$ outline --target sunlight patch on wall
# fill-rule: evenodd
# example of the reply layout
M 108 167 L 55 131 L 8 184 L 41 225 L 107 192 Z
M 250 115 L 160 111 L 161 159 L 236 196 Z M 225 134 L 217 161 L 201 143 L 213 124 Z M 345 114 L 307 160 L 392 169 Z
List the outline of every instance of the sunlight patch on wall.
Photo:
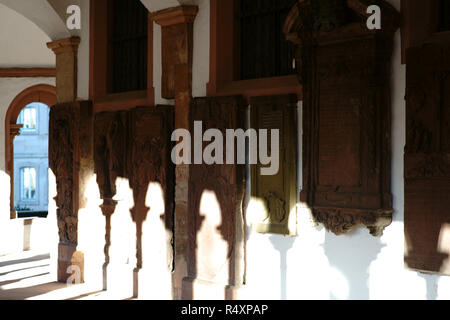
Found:
M 173 254 L 171 246 L 172 232 L 167 229 L 164 221 L 165 205 L 164 194 L 160 184 L 152 181 L 147 189 L 146 202 L 146 206 L 150 208 L 147 217 L 142 226 L 142 259 L 143 267 L 139 274 L 139 299 L 158 299 L 167 300 L 172 299 L 172 274 L 171 276 Z
M 449 255 L 449 257 L 445 260 L 441 269 L 442 270 L 447 269 L 445 270 L 450 270 L 450 223 L 446 223 L 441 226 L 441 229 L 439 237 L 438 249 L 437 250 L 442 253 Z
M 381 250 L 376 259 L 371 264 L 368 271 L 369 275 L 368 286 L 370 299 L 378 300 L 415 299 L 425 299 L 426 295 L 426 284 L 425 279 L 419 276 L 416 272 L 407 270 L 404 265 L 404 233 L 403 235 L 404 225 L 402 221 L 394 221 L 389 227 L 385 229 L 384 234 L 380 240 L 385 245 Z
M 133 292 L 133 270 L 136 265 L 136 228 L 130 213 L 130 209 L 134 207 L 133 192 L 129 185 L 128 179 L 122 178 L 117 178 L 116 183 L 117 194 L 113 199 L 118 201 L 114 214 L 111 217 L 111 246 L 109 251 L 110 259 L 110 263 L 108 267 L 108 290 L 113 294 L 115 293 L 119 295 L 131 297 Z
M 86 207 L 79 209 L 78 216 L 78 250 L 84 252 L 84 276 L 85 282 L 92 284 L 101 285 L 102 275 L 102 266 L 105 260 L 104 254 L 105 236 L 105 219 L 99 207 L 102 202 L 100 198 L 99 190 L 96 181 L 96 175 L 92 175 L 87 185 L 84 195 L 86 202 Z
M 199 212 L 201 219 L 203 218 L 199 232 L 197 234 L 197 270 L 199 279 L 226 284 L 228 281 L 229 274 L 228 244 L 223 238 L 219 228 L 222 223 L 222 213 L 215 191 L 205 190 L 201 196 Z

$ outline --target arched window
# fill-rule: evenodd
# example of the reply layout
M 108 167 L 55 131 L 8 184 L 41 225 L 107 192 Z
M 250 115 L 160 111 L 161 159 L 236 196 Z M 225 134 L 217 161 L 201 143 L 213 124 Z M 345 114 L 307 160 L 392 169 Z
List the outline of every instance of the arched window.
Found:
M 54 86 L 43 84 L 30 87 L 17 95 L 8 108 L 5 121 L 5 159 L 6 171 L 10 177 L 10 215 L 12 219 L 16 218 L 18 211 L 35 211 L 40 212 L 46 210 L 48 203 L 48 184 L 45 183 L 48 173 L 48 123 L 49 107 L 56 104 L 56 90 Z M 15 142 L 17 142 L 16 148 L 18 152 L 15 152 Z M 40 189 L 45 191 L 40 194 Z M 18 139 L 18 135 L 23 135 Z
M 14 166 L 16 169 L 14 175 L 14 207 L 19 217 L 45 216 L 48 211 L 48 139 L 49 107 L 43 103 L 35 102 L 24 107 L 18 116 L 17 123 L 23 127 L 20 130 L 20 135 L 14 139 Z

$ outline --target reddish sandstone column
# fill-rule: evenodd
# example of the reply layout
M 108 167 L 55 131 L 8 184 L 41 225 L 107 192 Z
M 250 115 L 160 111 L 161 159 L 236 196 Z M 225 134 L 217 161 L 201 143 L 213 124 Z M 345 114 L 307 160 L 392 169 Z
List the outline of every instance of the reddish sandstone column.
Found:
M 69 267 L 73 270 L 78 268 L 80 278 L 76 280 L 84 281 L 84 253 L 78 250 L 78 210 L 86 206 L 85 192 L 87 184 L 93 173 L 93 121 L 92 106 L 90 102 L 77 102 L 77 54 L 80 38 L 76 37 L 71 37 L 47 43 L 47 46 L 56 54 L 56 84 L 57 104 L 51 108 L 49 130 L 49 165 L 56 177 L 57 193 L 56 199 L 58 225 L 60 241 L 58 247 L 58 281 L 65 282 L 71 275 Z
M 192 98 L 192 72 L 193 50 L 193 23 L 199 8 L 195 6 L 181 6 L 152 13 L 152 20 L 161 25 L 162 39 L 162 97 L 168 99 L 175 99 L 175 129 L 182 128 L 189 129 L 189 109 Z M 175 269 L 173 280 L 174 284 L 174 299 L 180 299 L 183 279 L 187 276 L 188 246 L 188 196 L 189 174 L 189 165 L 177 165 L 175 171 L 176 176 L 175 199 Z

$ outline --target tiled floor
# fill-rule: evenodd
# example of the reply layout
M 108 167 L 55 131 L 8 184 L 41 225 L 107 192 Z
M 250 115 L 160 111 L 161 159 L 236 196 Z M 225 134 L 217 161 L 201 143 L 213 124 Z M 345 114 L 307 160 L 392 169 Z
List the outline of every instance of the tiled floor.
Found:
M 50 255 L 46 253 L 36 252 L 24 252 L 17 254 L 4 256 L 0 256 L 0 300 L 93 300 L 97 299 L 106 300 L 111 299 L 116 300 L 126 298 L 119 295 L 100 290 L 102 288 L 89 286 L 87 284 L 75 285 L 68 285 L 56 282 L 55 277 L 51 272 L 51 264 Z

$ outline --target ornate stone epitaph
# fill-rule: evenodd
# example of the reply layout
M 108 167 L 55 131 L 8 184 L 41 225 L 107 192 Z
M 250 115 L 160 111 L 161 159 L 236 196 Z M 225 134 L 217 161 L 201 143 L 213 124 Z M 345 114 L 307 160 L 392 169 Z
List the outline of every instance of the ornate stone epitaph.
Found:
M 379 236 L 392 219 L 392 198 L 390 190 L 390 122 L 391 114 L 390 97 L 391 61 L 394 31 L 398 28 L 398 13 L 385 1 L 376 1 L 382 10 L 382 30 L 369 30 L 366 25 L 367 16 L 367 4 L 362 1 L 322 1 L 311 0 L 299 2 L 293 9 L 286 22 L 285 31 L 289 39 L 298 44 L 299 75 L 303 84 L 303 188 L 300 199 L 311 208 L 314 218 L 335 234 L 343 234 L 359 226 L 367 226 L 373 236 Z
M 406 143 L 404 165 L 405 187 L 405 234 L 407 249 L 405 260 L 407 266 L 413 269 L 429 272 L 438 272 L 450 275 L 450 267 L 445 262 L 449 255 L 444 252 L 447 227 L 450 222 L 450 110 L 450 41 L 444 41 L 407 49 L 406 55 L 407 73 L 406 108 Z

